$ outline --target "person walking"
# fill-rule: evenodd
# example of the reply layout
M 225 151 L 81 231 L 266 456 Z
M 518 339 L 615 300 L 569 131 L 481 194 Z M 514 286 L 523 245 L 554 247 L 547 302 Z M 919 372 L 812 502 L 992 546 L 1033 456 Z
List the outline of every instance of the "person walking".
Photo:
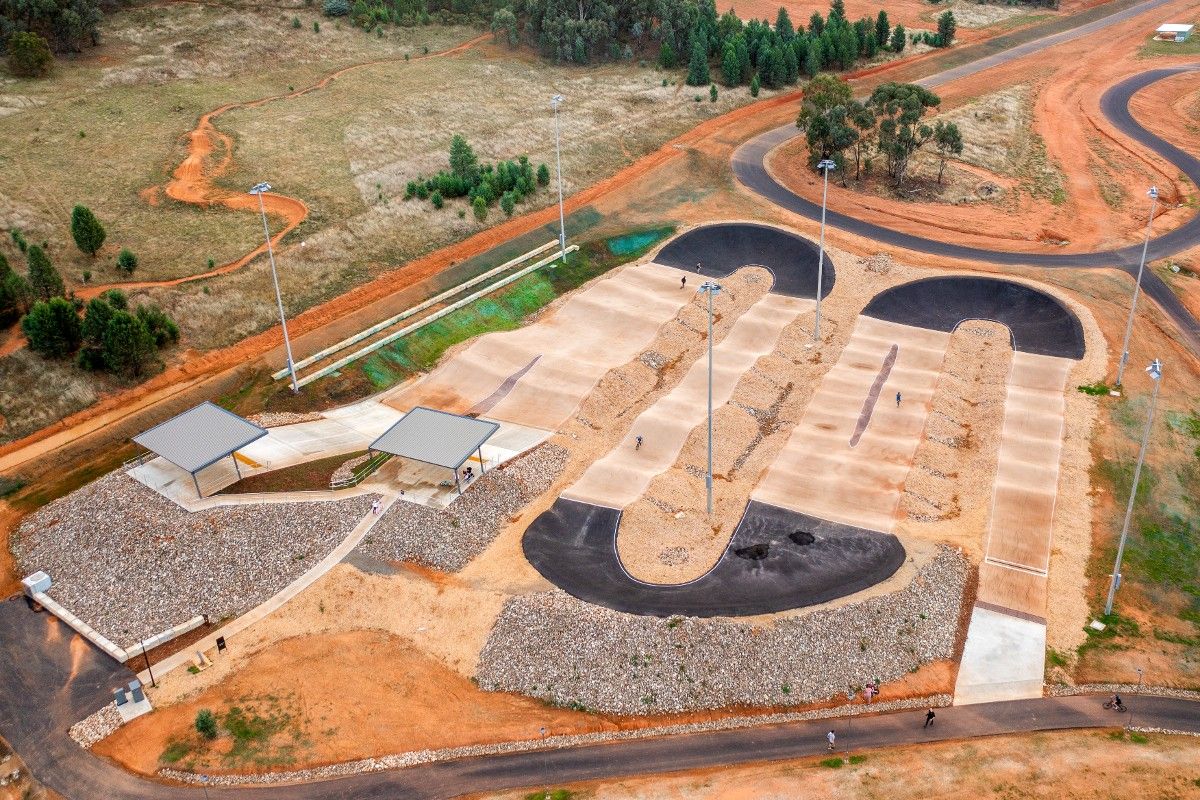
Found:
M 828 742 L 828 750 L 833 751 L 835 747 L 836 736 L 833 730 L 831 730 L 827 733 L 826 738 Z
M 682 289 L 686 288 L 686 284 L 687 280 L 686 275 L 681 277 L 681 289 Z
M 923 728 L 927 728 L 933 725 L 936 715 L 933 709 L 929 708 L 925 716 L 925 723 Z
M 379 499 L 374 499 L 371 505 L 372 513 L 377 516 L 380 514 L 381 508 L 381 503 Z
M 639 434 L 635 439 L 635 451 L 639 450 L 643 443 L 643 437 Z
M 895 396 L 896 402 L 896 406 L 900 408 L 902 396 L 900 392 L 898 391 Z

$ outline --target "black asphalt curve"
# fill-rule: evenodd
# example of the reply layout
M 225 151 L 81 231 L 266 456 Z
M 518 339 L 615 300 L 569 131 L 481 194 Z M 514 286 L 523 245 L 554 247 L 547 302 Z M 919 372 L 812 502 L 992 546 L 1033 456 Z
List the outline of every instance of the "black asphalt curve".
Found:
M 923 279 L 892 287 L 875 296 L 861 313 L 866 316 L 913 326 L 949 332 L 966 320 L 989 320 L 1004 324 L 1010 331 L 1014 349 L 1018 351 L 1079 360 L 1083 357 L 1085 344 L 1082 326 L 1075 314 L 1053 296 L 1022 283 L 982 276 L 945 276 Z
M 666 245 L 653 259 L 657 263 L 715 278 L 724 277 L 745 266 L 762 266 L 774 275 L 772 293 L 796 297 L 815 299 L 818 275 L 819 247 L 804 237 L 766 225 L 750 223 L 719 223 L 699 227 L 681 234 Z M 834 266 L 827 256 L 821 274 L 822 298 L 828 295 L 835 282 Z
M 1091 268 L 1114 267 L 1136 275 L 1141 252 L 1140 243 L 1117 249 L 1078 254 L 1026 253 L 982 249 L 905 233 L 858 219 L 845 213 L 828 210 L 827 223 L 853 234 L 917 252 L 1004 265 L 1021 265 L 1051 268 Z M 1146 86 L 1182 72 L 1200 69 L 1199 65 L 1148 70 L 1121 82 L 1105 92 L 1100 101 L 1101 111 L 1112 124 L 1131 138 L 1171 162 L 1195 185 L 1200 185 L 1200 159 L 1153 134 L 1135 121 L 1127 108 L 1131 96 Z M 790 211 L 815 220 L 820 219 L 820 205 L 799 196 L 775 180 L 766 169 L 765 159 L 771 150 L 800 134 L 795 125 L 788 125 L 767 132 L 747 142 L 735 151 L 732 163 L 734 174 L 742 184 L 765 199 Z M 1165 283 L 1148 270 L 1143 277 L 1143 287 L 1187 337 L 1194 350 L 1200 350 L 1200 325 Z M 1147 259 L 1159 259 L 1200 244 L 1200 216 L 1194 216 L 1179 227 L 1150 241 Z
M 936 726 L 924 730 L 922 710 L 856 718 L 848 728 L 845 718 L 460 759 L 309 783 L 233 789 L 162 784 L 129 773 L 77 746 L 67 735 L 67 728 L 110 700 L 108 689 L 128 680 L 131 674 L 48 614 L 35 614 L 19 599 L 0 603 L 0 628 L 4 633 L 4 646 L 0 648 L 0 731 L 26 762 L 35 777 L 68 800 L 438 800 L 468 794 L 561 785 L 575 782 L 817 756 L 826 751 L 825 731 L 835 728 L 840 746 L 854 751 L 1022 732 L 1104 727 L 1128 722 L 1141 726 L 1200 733 L 1200 703 L 1149 696 L 1125 698 L 1131 711 L 1123 716 L 1102 710 L 1100 697 L 1050 698 L 939 709 Z
M 776 612 L 825 602 L 865 589 L 890 577 L 905 561 L 906 551 L 895 536 L 833 523 L 757 501 L 750 501 L 720 560 L 704 575 L 686 584 L 650 584 L 636 580 L 625 571 L 617 552 L 616 543 L 621 511 L 560 497 L 528 527 L 523 539 L 524 555 L 544 577 L 578 599 L 627 613 L 658 616 L 734 617 Z

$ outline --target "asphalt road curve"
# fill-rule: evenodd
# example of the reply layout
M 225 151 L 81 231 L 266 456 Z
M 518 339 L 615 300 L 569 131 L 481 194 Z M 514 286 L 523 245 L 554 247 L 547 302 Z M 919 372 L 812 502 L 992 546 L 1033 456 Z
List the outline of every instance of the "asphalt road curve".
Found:
M 842 212 L 827 210 L 827 223 L 837 228 L 890 245 L 922 253 L 1003 265 L 1022 265 L 1050 268 L 1119 268 L 1135 276 L 1141 253 L 1141 244 L 1089 253 L 1029 253 L 982 249 L 910 234 L 858 219 Z M 1102 113 L 1120 131 L 1172 163 L 1195 185 L 1200 185 L 1200 159 L 1153 134 L 1134 120 L 1128 108 L 1131 96 L 1148 85 L 1182 72 L 1200 69 L 1200 64 L 1146 71 L 1118 83 L 1103 94 L 1100 103 Z M 733 154 L 732 166 L 736 177 L 744 185 L 767 200 L 788 210 L 814 220 L 820 220 L 821 206 L 798 195 L 775 180 L 767 170 L 765 160 L 772 149 L 801 134 L 793 124 L 766 132 L 744 144 Z M 1194 350 L 1200 350 L 1200 324 L 1159 277 L 1147 271 L 1143 277 L 1143 288 L 1182 330 Z M 1147 260 L 1161 259 L 1200 244 L 1200 216 L 1194 216 L 1181 226 L 1150 241 Z
M 750 223 L 719 223 L 699 227 L 684 233 L 670 241 L 653 259 L 656 263 L 693 272 L 705 277 L 722 278 L 745 266 L 761 266 L 771 272 L 774 278 L 772 293 L 815 300 L 818 277 L 819 246 L 804 237 L 766 225 Z M 835 282 L 834 264 L 826 256 L 821 274 L 822 298 L 828 295 Z
M 776 612 L 821 603 L 858 592 L 890 577 L 905 561 L 906 551 L 895 536 L 826 521 L 764 503 L 751 500 L 719 561 L 705 575 L 685 584 L 648 584 L 627 574 L 615 549 L 621 511 L 561 497 L 530 524 L 523 538 L 524 555 L 544 577 L 578 599 L 627 613 L 657 616 L 734 617 Z
M 912 326 L 952 333 L 963 322 L 969 320 L 989 320 L 1008 326 L 1015 350 L 1040 355 L 1054 356 L 1078 360 L 1084 356 L 1085 341 L 1081 323 L 1073 312 L 1051 295 L 1022 283 L 983 276 L 944 276 L 919 280 L 893 287 L 875 296 L 861 313 L 865 316 Z

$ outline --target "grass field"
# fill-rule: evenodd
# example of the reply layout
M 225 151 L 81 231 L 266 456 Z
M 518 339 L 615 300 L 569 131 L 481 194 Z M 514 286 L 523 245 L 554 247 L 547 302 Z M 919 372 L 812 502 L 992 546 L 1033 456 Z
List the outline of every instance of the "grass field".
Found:
M 1146 43 L 1139 52 L 1139 56 L 1143 58 L 1151 58 L 1161 56 L 1191 56 L 1200 55 L 1200 38 L 1193 31 L 1193 35 L 1183 42 L 1160 41 L 1148 36 Z

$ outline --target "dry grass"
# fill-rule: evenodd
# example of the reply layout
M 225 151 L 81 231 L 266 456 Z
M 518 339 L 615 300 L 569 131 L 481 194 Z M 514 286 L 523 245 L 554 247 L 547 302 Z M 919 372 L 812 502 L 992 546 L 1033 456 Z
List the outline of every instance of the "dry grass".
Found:
M 1007 29 L 1036 22 L 1050 16 L 1054 16 L 1053 12 L 1044 9 L 1039 13 L 1032 13 L 1027 5 L 1007 5 L 978 2 L 978 0 L 955 0 L 951 3 L 939 3 L 923 14 L 922 18 L 933 22 L 947 10 L 953 11 L 958 27 L 968 29 L 986 28 L 995 26 L 999 29 Z
M 124 280 L 114 265 L 120 247 L 131 247 L 141 259 L 134 280 L 175 277 L 203 271 L 210 257 L 220 264 L 248 251 L 262 234 L 253 216 L 199 208 L 161 200 L 154 206 L 139 193 L 162 183 L 182 157 L 182 138 L 201 113 L 228 102 L 271 95 L 311 83 L 333 68 L 372 59 L 401 56 L 427 46 L 436 50 L 470 37 L 471 30 L 451 28 L 394 29 L 382 40 L 351 29 L 338 30 L 327 19 L 319 35 L 312 32 L 315 9 L 255 11 L 175 4 L 168 7 L 134 9 L 109 15 L 101 28 L 105 44 L 74 61 L 61 60 L 52 79 L 38 81 L 4 80 L 0 85 L 0 139 L 9 144 L 0 160 L 0 228 L 21 227 L 31 241 L 49 240 L 52 256 L 69 282 L 80 282 L 82 270 L 91 270 L 94 282 Z M 106 224 L 109 239 L 97 260 L 79 253 L 69 238 L 70 207 L 76 203 L 88 204 Z M 291 28 L 292 15 L 300 16 L 302 28 Z M 273 160 L 255 167 L 273 172 Z
M 0 443 L 21 437 L 91 404 L 97 397 L 97 382 L 93 376 L 74 367 L 73 362 L 44 360 L 24 349 L 0 361 Z
M 1018 166 L 1027 156 L 1030 147 L 1032 91 L 1028 84 L 1018 84 L 979 98 L 971 102 L 942 113 L 937 118 L 957 124 L 963 136 L 964 150 L 959 158 L 964 162 L 1001 174 L 1010 175 L 1016 174 Z

